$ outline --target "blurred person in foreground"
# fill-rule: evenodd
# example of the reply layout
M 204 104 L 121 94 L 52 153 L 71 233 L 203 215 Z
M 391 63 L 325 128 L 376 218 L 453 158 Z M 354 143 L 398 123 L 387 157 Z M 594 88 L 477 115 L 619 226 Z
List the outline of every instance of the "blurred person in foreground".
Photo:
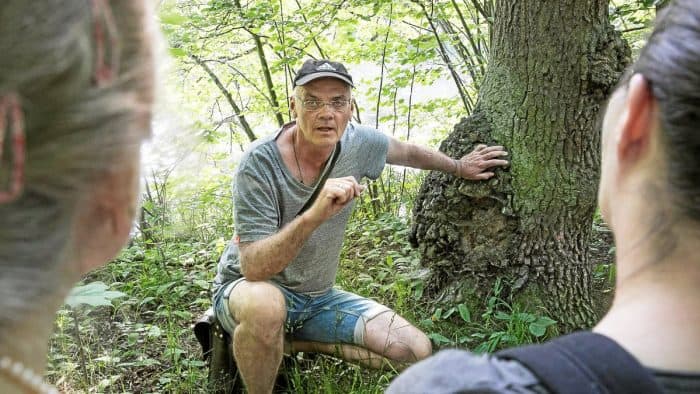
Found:
M 610 311 L 593 329 L 593 333 L 576 333 L 533 347 L 511 349 L 495 355 L 477 355 L 459 350 L 445 350 L 405 370 L 388 388 L 387 393 L 540 393 L 635 392 L 700 393 L 700 255 L 696 249 L 700 243 L 700 0 L 679 0 L 670 3 L 659 16 L 654 30 L 636 63 L 628 71 L 609 101 L 602 125 L 602 169 L 598 198 L 601 212 L 615 235 L 617 272 L 615 297 Z M 604 377 L 604 384 L 575 385 L 574 378 L 578 373 L 589 374 L 598 368 Z M 569 369 L 574 351 L 590 361 Z M 604 353 L 587 346 L 591 339 L 602 346 Z M 569 343 L 575 344 L 565 352 L 558 351 Z M 643 388 L 636 388 L 643 381 L 649 383 Z M 621 360 L 626 367 L 612 360 Z
M 102 265 L 115 256 L 128 238 L 136 210 L 141 142 L 149 136 L 154 74 L 153 57 L 154 19 L 150 2 L 131 0 L 110 1 L 102 0 L 5 0 L 0 5 L 0 393 L 49 393 L 58 391 L 43 381 L 47 354 L 47 343 L 52 331 L 55 313 L 74 284 L 85 272 Z

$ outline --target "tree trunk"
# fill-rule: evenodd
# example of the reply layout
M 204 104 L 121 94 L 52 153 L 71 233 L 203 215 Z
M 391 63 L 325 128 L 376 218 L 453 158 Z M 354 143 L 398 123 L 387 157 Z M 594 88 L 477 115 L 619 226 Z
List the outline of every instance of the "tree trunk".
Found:
M 440 299 L 449 296 L 456 302 L 467 296 L 483 296 L 491 289 L 496 278 L 504 278 L 518 295 L 517 299 L 534 307 L 541 306 L 566 329 L 589 327 L 595 320 L 591 299 L 591 272 L 587 252 L 592 218 L 595 210 L 599 168 L 600 139 L 597 120 L 602 105 L 630 59 L 629 47 L 608 23 L 608 0 L 585 0 L 564 2 L 551 0 L 497 0 L 488 68 L 473 115 L 461 121 L 440 148 L 455 159 L 469 152 L 479 143 L 504 145 L 510 153 L 510 169 L 498 170 L 496 178 L 483 182 L 458 180 L 445 174 L 431 172 L 423 184 L 414 208 L 413 242 L 419 247 L 424 264 L 431 269 L 429 291 Z

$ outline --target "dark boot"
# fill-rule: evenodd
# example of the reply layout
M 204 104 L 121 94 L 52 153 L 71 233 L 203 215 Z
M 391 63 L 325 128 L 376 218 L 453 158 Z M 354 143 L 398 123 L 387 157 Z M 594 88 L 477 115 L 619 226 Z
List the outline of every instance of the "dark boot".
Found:
M 203 355 L 204 360 L 208 363 L 209 370 L 208 379 L 208 388 L 207 392 L 221 394 L 233 394 L 244 393 L 244 386 L 236 365 L 232 352 L 231 339 L 230 335 L 222 328 L 215 316 L 211 307 L 203 316 L 198 319 L 193 328 L 196 337 L 202 347 Z

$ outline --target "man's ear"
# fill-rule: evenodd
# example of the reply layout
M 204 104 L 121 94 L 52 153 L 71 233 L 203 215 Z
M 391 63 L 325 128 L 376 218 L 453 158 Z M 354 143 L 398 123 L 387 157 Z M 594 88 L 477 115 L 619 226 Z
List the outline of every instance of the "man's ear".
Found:
M 295 96 L 292 95 L 289 99 L 289 102 L 291 114 L 291 115 L 294 120 L 297 116 L 296 109 L 296 105 Z
M 640 74 L 634 74 L 629 83 L 624 110 L 625 111 L 621 120 L 620 131 L 617 140 L 617 151 L 619 159 L 621 162 L 630 164 L 636 162 L 649 148 L 654 126 L 654 111 L 656 103 L 647 80 Z

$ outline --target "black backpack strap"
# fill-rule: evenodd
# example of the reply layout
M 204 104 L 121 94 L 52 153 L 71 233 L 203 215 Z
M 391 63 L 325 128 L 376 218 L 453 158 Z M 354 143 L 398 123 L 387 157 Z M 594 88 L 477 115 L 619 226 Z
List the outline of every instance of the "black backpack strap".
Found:
M 582 394 L 596 393 L 605 394 L 637 393 L 659 394 L 664 393 L 649 371 L 639 363 L 636 359 L 613 340 L 607 337 L 591 332 L 578 332 L 541 344 L 509 349 L 495 353 L 498 358 L 516 360 L 524 365 L 538 377 L 543 385 L 553 393 Z
M 339 140 L 336 145 L 329 163 L 324 172 L 320 178 L 315 189 L 310 197 L 296 215 L 298 216 L 305 212 L 309 208 L 310 208 L 316 199 L 327 179 L 330 173 L 334 167 L 337 160 L 340 154 L 341 148 L 341 144 Z

